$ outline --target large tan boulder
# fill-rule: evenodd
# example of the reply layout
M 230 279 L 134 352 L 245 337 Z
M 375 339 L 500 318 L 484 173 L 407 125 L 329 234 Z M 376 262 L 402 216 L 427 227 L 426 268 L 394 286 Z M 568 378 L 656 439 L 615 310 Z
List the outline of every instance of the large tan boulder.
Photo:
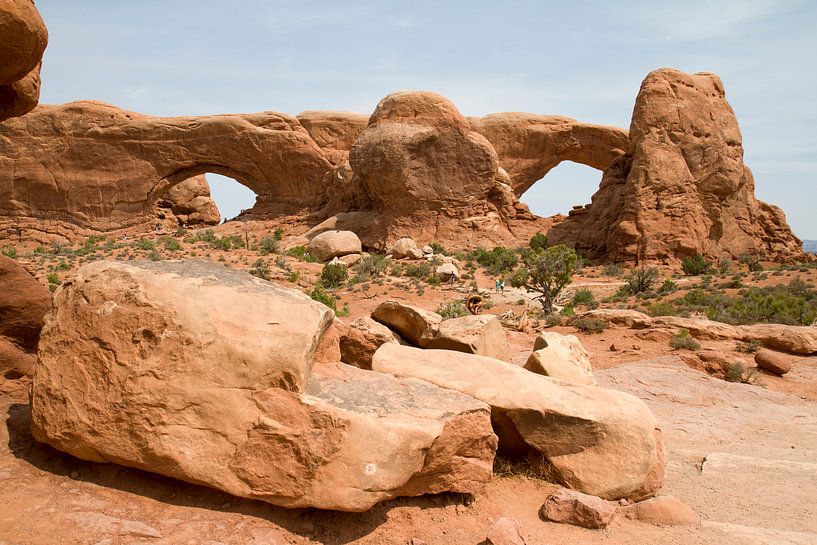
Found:
M 578 526 L 590 529 L 597 529 L 606 528 L 614 519 L 616 515 L 616 509 L 614 505 L 598 497 L 563 488 L 561 488 L 550 494 L 546 499 L 540 510 L 540 514 L 543 519 L 550 521 Z
M 782 376 L 789 372 L 791 369 L 791 359 L 779 353 L 768 349 L 762 348 L 754 355 L 754 360 L 758 367 L 775 374 Z
M 389 251 L 390 255 L 395 259 L 401 259 L 405 258 L 412 259 L 422 259 L 424 256 L 423 251 L 419 248 L 414 240 L 410 238 L 405 237 L 399 239 L 394 243 Z
M 348 231 L 331 230 L 323 232 L 312 238 L 309 242 L 308 249 L 309 253 L 322 261 L 328 261 L 333 258 L 362 252 L 362 248 L 361 241 L 354 232 Z
M 503 360 L 508 359 L 507 335 L 500 321 L 496 315 L 486 314 L 484 315 L 474 315 L 448 319 L 441 322 L 435 334 L 430 338 L 420 340 L 420 345 L 425 348 L 451 350 L 467 353 L 481 355 Z
M 39 338 L 45 314 L 51 304 L 51 292 L 14 261 L 4 256 L 0 256 L 0 376 L 7 378 L 18 378 L 32 373 Z
M 523 368 L 542 375 L 572 383 L 596 386 L 597 382 L 593 376 L 589 356 L 577 337 L 573 335 L 562 335 L 557 333 L 544 331 L 540 333 L 535 340 L 534 349 Z
M 283 506 L 363 511 L 380 501 L 398 496 L 450 491 L 472 493 L 490 478 L 496 440 L 491 430 L 488 406 L 469 397 L 442 390 L 422 381 L 400 379 L 339 364 L 323 364 L 309 376 L 314 348 L 332 317 L 328 310 L 305 296 L 214 264 L 193 262 L 99 263 L 84 266 L 56 293 L 55 305 L 46 320 L 32 395 L 32 428 L 35 438 L 82 459 L 115 462 Z
M 792 233 L 781 209 L 756 200 L 753 175 L 744 163 L 742 137 L 735 114 L 727 101 L 723 83 L 717 75 L 710 73 L 689 74 L 675 69 L 663 68 L 646 75 L 636 99 L 629 134 L 628 153 L 614 160 L 605 171 L 599 189 L 588 206 L 572 211 L 566 221 L 557 224 L 546 234 L 551 242 L 562 242 L 592 255 L 612 260 L 659 259 L 677 260 L 698 253 L 715 258 L 727 255 L 735 257 L 748 253 L 776 260 L 795 260 L 804 258 L 801 242 Z
M 513 455 L 538 454 L 546 459 L 561 481 L 571 488 L 607 499 L 629 498 L 640 499 L 653 495 L 663 483 L 665 461 L 658 423 L 642 401 L 622 392 L 560 382 L 492 358 L 444 350 L 425 350 L 393 344 L 384 344 L 374 354 L 372 369 L 402 377 L 416 377 L 441 387 L 463 392 L 487 403 L 492 407 L 492 420 L 503 451 Z
M 436 334 L 442 321 L 442 317 L 438 314 L 415 306 L 393 301 L 386 301 L 379 304 L 371 314 L 371 318 L 395 331 L 405 340 L 415 345 L 423 345 Z
M 364 369 L 371 369 L 371 360 L 378 347 L 386 342 L 401 343 L 400 337 L 386 326 L 368 317 L 361 317 L 352 322 L 339 340 L 340 360 L 345 363 Z
M 25 114 L 36 106 L 39 98 L 41 60 L 48 41 L 48 32 L 40 15 L 32 0 L 0 0 L 0 121 Z

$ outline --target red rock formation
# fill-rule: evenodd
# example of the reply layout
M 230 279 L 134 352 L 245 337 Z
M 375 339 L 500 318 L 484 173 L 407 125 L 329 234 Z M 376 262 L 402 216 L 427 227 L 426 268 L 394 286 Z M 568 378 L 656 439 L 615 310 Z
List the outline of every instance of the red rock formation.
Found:
M 331 166 L 319 148 L 295 118 L 272 112 L 242 115 L 166 118 L 149 117 L 97 102 L 76 102 L 60 106 L 40 106 L 26 116 L 4 122 L 0 129 L 0 215 L 63 221 L 101 231 L 152 222 L 154 205 L 175 184 L 206 172 L 223 174 L 234 178 L 254 191 L 258 197 L 254 212 L 262 217 L 320 206 L 323 194 L 322 179 Z
M 215 203 L 211 198 L 209 185 L 204 175 L 199 175 L 184 181 L 170 188 L 163 197 L 157 203 L 158 210 L 156 215 L 161 219 L 172 219 L 180 225 L 217 225 L 220 221 L 220 213 Z
M 27 113 L 35 107 L 39 98 L 41 58 L 48 42 L 47 30 L 39 13 L 31 0 L 0 0 L 0 121 Z
M 312 138 L 323 151 L 327 159 L 335 166 L 342 164 L 348 160 L 349 152 L 352 146 L 368 124 L 369 116 L 350 112 L 328 111 L 305 111 L 295 117 L 307 131 Z
M 51 295 L 49 291 L 13 260 L 0 255 L 0 377 L 14 378 L 31 373 L 35 361 L 37 346 L 45 314 L 51 302 Z
M 727 256 L 736 257 L 744 253 L 763 255 L 766 259 L 783 260 L 803 258 L 801 242 L 792 234 L 781 209 L 756 200 L 752 172 L 744 165 L 742 140 L 735 114 L 726 100 L 722 82 L 716 75 L 708 73 L 690 75 L 674 69 L 662 69 L 650 73 L 642 84 L 635 106 L 630 131 L 630 153 L 615 160 L 605 172 L 599 189 L 587 207 L 572 211 L 568 220 L 555 226 L 547 235 L 554 241 L 563 241 L 593 256 L 616 260 L 651 259 L 675 259 L 698 252 L 713 257 Z
M 489 140 L 497 152 L 500 163 L 510 177 L 514 193 L 519 197 L 553 168 L 565 160 L 577 162 L 602 170 L 608 168 L 616 158 L 626 153 L 629 145 L 628 131 L 619 128 L 582 123 L 570 118 L 558 116 L 548 116 L 517 112 L 491 114 L 481 118 L 470 118 L 471 127 Z

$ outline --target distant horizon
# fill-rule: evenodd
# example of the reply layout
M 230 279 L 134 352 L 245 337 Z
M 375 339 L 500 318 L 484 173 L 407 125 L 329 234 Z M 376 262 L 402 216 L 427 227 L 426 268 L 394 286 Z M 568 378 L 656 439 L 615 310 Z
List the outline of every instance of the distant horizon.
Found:
M 757 198 L 782 208 L 793 231 L 802 240 L 817 240 L 817 133 L 812 129 L 817 123 L 817 55 L 806 53 L 817 50 L 817 3 L 804 0 L 693 1 L 679 5 L 671 2 L 610 4 L 592 0 L 580 4 L 480 1 L 435 3 L 428 0 L 336 3 L 327 1 L 245 0 L 229 3 L 201 0 L 120 2 L 37 0 L 51 37 L 43 61 L 41 103 L 60 104 L 77 100 L 98 100 L 148 115 L 170 116 L 277 111 L 295 115 L 305 110 L 345 110 L 368 114 L 387 93 L 403 89 L 430 90 L 448 97 L 465 116 L 512 111 L 569 116 L 585 122 L 629 128 L 634 101 L 643 78 L 654 69 L 671 66 L 687 72 L 715 71 L 722 79 L 743 134 L 746 165 L 754 172 Z M 537 215 L 566 214 L 574 204 L 587 204 L 599 185 L 600 171 L 565 161 L 521 198 Z M 208 174 L 218 207 L 225 217 L 247 206 L 247 192 Z

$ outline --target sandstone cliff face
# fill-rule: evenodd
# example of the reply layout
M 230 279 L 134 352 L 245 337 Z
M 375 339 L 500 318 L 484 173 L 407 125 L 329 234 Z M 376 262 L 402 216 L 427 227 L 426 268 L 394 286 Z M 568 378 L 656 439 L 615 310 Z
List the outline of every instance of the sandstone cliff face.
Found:
M 630 131 L 630 153 L 614 160 L 605 172 L 599 189 L 586 208 L 572 212 L 568 220 L 554 227 L 548 235 L 553 240 L 564 241 L 594 256 L 618 260 L 679 258 L 699 252 L 712 257 L 733 256 L 750 253 L 778 260 L 802 257 L 801 243 L 791 232 L 780 209 L 758 201 L 754 195 L 754 181 L 750 170 L 744 165 L 742 139 L 735 114 L 726 100 L 723 84 L 716 75 L 708 73 L 690 75 L 674 69 L 662 69 L 650 73 L 642 84 L 635 106 Z
M 306 111 L 296 115 L 297 119 L 324 153 L 327 159 L 334 166 L 340 165 L 348 160 L 349 151 L 368 124 L 369 116 L 357 113 L 336 111 Z
M 153 205 L 175 184 L 206 172 L 212 172 L 234 177 L 259 195 L 254 212 L 269 215 L 319 206 L 322 193 L 321 179 L 331 166 L 319 148 L 295 118 L 272 112 L 244 115 L 166 118 L 149 117 L 97 102 L 77 102 L 59 106 L 40 106 L 25 117 L 7 121 L 0 128 L 0 215 L 60 220 L 103 231 L 151 221 Z
M 220 213 L 215 203 L 211 198 L 209 185 L 204 175 L 199 175 L 184 181 L 170 188 L 163 197 L 157 203 L 158 209 L 156 213 L 160 219 L 172 219 L 180 225 L 217 225 L 221 218 Z
M 31 0 L 0 0 L 0 121 L 27 113 L 37 105 L 40 88 L 40 69 L 42 56 L 48 41 L 48 33 L 39 13 Z

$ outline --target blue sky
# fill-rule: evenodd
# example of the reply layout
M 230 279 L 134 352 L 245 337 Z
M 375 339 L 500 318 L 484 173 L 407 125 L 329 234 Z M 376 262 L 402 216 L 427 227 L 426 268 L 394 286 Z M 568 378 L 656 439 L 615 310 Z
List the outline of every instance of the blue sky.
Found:
M 435 90 L 450 98 L 466 116 L 512 110 L 565 115 L 589 122 L 628 127 L 635 97 L 643 77 L 652 69 L 669 66 L 690 72 L 713 71 L 721 76 L 743 132 L 747 163 L 755 175 L 757 196 L 784 209 L 796 235 L 817 240 L 817 1 L 774 0 L 655 2 L 436 1 L 183 0 L 38 0 L 37 4 L 49 28 L 50 42 L 44 59 L 42 102 L 51 104 L 91 98 L 152 115 L 190 115 L 272 110 L 294 114 L 309 109 L 338 109 L 369 113 L 384 95 L 399 89 Z M 563 163 L 522 198 L 539 214 L 566 213 L 573 204 L 588 203 L 601 174 L 582 165 Z M 216 200 L 227 216 L 252 204 L 237 184 L 210 175 Z

